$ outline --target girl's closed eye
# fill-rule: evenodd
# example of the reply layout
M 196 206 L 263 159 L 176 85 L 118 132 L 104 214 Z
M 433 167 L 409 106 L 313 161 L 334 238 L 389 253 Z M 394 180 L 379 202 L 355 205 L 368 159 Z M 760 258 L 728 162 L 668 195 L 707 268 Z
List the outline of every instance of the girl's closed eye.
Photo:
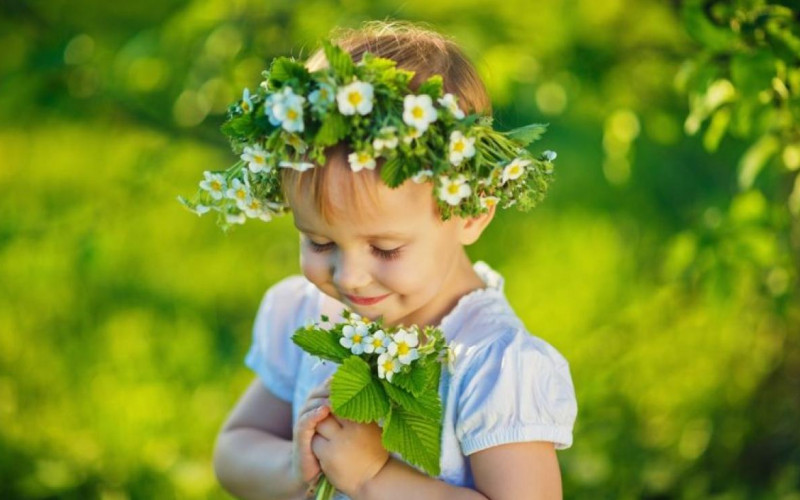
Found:
M 385 260 L 391 260 L 397 258 L 401 252 L 402 246 L 391 249 L 384 249 L 373 246 L 371 248 L 372 253 L 378 257 Z M 317 243 L 310 239 L 307 239 L 308 242 L 312 251 L 319 253 L 327 251 L 333 248 L 335 244 L 333 242 L 323 243 Z

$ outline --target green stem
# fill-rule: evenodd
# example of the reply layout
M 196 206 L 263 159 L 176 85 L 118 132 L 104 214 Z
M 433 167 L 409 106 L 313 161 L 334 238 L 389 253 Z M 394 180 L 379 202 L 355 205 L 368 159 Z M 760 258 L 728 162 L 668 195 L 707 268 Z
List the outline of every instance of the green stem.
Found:
M 315 500 L 332 500 L 334 496 L 336 490 L 331 483 L 327 480 L 326 476 L 322 475 L 319 480 L 317 484 L 317 490 Z

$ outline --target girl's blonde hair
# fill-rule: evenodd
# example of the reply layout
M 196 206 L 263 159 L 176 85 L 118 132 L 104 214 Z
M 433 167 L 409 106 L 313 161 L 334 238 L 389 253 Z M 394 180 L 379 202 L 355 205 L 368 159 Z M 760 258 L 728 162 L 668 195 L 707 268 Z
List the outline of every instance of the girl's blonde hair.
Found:
M 416 91 L 420 84 L 434 74 L 442 75 L 444 92 L 455 95 L 461 109 L 468 113 L 491 114 L 491 103 L 486 89 L 475 68 L 454 41 L 422 25 L 404 21 L 371 21 L 356 29 L 336 29 L 330 39 L 351 55 L 354 61 L 358 62 L 365 52 L 395 61 L 398 68 L 414 71 L 415 75 L 409 85 L 412 91 Z M 317 211 L 328 221 L 333 210 L 330 193 L 331 183 L 327 181 L 335 163 L 341 168 L 348 165 L 347 156 L 350 151 L 341 143 L 326 149 L 328 165 L 303 172 L 283 168 L 281 180 L 285 196 L 292 195 L 310 196 L 315 202 Z M 346 176 L 349 182 L 337 183 L 345 192 L 343 198 L 359 204 L 358 192 L 367 192 L 374 203 L 376 182 L 380 182 L 380 170 L 383 160 L 379 158 L 375 171 L 364 170 L 354 175 L 347 169 L 350 174 Z M 311 55 L 304 65 L 311 71 L 327 68 L 328 63 L 321 48 Z M 438 208 L 432 198 L 433 209 L 438 215 Z M 332 162 L 330 158 L 336 158 L 341 161 Z

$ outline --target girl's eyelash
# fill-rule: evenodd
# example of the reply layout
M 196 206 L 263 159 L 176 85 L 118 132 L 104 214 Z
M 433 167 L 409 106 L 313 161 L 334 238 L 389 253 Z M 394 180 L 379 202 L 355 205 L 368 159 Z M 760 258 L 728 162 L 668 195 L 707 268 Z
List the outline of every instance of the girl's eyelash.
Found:
M 394 248 L 396 249 L 386 250 L 371 246 L 371 252 L 380 258 L 387 260 L 392 260 L 399 256 L 402 247 Z M 317 243 L 311 240 L 306 240 L 309 242 L 311 250 L 318 253 L 326 251 L 330 249 L 334 246 L 333 242 L 322 244 Z

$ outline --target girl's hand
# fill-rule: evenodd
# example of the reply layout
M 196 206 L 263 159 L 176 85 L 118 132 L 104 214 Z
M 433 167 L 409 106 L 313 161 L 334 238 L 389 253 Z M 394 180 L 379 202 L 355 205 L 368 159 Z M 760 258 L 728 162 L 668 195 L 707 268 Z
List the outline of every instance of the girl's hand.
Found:
M 312 390 L 299 414 L 293 432 L 292 463 L 292 470 L 295 476 L 304 483 L 311 483 L 321 472 L 319 461 L 312 451 L 311 445 L 318 423 L 330 415 L 330 403 L 328 399 L 330 388 L 330 378 Z
M 322 470 L 332 485 L 350 497 L 355 497 L 362 487 L 380 471 L 389 459 L 389 454 L 381 442 L 381 429 L 376 423 L 362 424 L 336 417 L 332 414 L 317 424 L 316 434 L 311 441 L 311 448 L 318 459 Z

